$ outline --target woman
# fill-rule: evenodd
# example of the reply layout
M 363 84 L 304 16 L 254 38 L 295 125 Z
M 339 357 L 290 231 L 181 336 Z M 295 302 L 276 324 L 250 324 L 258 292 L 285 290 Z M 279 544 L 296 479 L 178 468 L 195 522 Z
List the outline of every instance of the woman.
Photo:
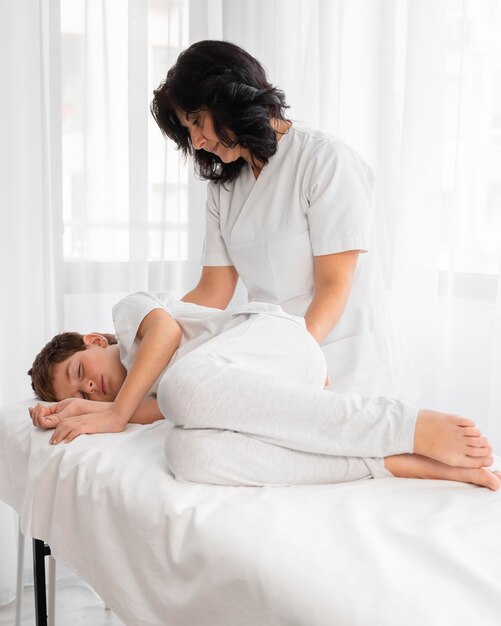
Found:
M 209 180 L 203 269 L 199 284 L 182 299 L 189 302 L 224 309 L 232 299 L 239 276 L 247 288 L 250 300 L 278 304 L 288 313 L 304 317 L 309 332 L 321 344 L 328 363 L 332 390 L 370 395 L 398 395 L 415 399 L 414 376 L 393 333 L 382 284 L 375 265 L 371 209 L 372 173 L 358 154 L 340 141 L 286 119 L 284 112 L 287 107 L 284 94 L 268 82 L 264 69 L 257 60 L 236 45 L 220 41 L 200 41 L 184 51 L 154 94 L 151 110 L 162 132 L 176 142 L 185 155 L 193 155 L 199 175 Z

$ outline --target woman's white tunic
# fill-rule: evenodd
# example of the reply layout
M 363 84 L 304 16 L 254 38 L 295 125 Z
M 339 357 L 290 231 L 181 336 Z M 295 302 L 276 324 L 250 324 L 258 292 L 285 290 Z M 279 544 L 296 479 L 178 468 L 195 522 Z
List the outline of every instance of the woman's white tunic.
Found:
M 415 400 L 416 393 L 414 377 L 401 345 L 394 332 L 373 245 L 373 230 L 371 203 L 373 176 L 371 170 L 355 151 L 337 139 L 294 123 L 279 142 L 277 150 L 256 180 L 247 164 L 235 181 L 227 185 L 208 183 L 208 193 L 205 249 L 202 263 L 206 266 L 234 266 L 248 291 L 249 300 L 279 304 L 289 314 L 304 316 L 314 294 L 314 257 L 351 250 L 361 250 L 349 299 L 341 318 L 322 344 L 329 368 L 332 391 L 351 391 L 367 395 L 393 395 Z

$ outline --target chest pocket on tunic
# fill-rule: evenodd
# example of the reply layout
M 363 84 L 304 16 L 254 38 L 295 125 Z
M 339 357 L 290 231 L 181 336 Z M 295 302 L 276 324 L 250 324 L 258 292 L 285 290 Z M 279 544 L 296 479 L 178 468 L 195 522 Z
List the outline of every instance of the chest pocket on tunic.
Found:
M 311 245 L 308 230 L 298 235 L 289 238 L 258 242 L 254 242 L 229 246 L 229 253 L 236 268 L 249 292 L 252 301 L 259 300 L 276 303 L 284 302 L 298 296 L 312 293 L 314 281 L 313 273 L 314 269 Z

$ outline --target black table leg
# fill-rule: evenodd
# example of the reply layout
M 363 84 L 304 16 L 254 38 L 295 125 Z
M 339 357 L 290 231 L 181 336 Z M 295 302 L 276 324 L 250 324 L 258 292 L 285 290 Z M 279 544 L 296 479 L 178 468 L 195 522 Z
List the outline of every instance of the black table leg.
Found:
M 41 540 L 33 539 L 33 562 L 34 584 L 35 608 L 36 626 L 47 626 L 47 610 L 46 587 L 45 564 L 45 556 L 51 555 L 50 547 Z

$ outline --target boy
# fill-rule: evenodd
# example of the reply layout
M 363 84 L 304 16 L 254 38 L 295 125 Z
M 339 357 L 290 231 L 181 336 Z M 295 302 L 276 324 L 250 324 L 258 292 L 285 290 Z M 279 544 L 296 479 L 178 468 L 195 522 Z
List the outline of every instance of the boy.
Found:
M 253 302 L 224 312 L 145 293 L 137 293 L 124 298 L 112 310 L 117 339 L 93 333 L 83 336 L 73 333 L 56 336 L 37 356 L 29 373 L 34 390 L 42 400 L 57 401 L 51 406 L 38 405 L 29 411 L 35 426 L 55 429 L 50 442 L 70 441 L 82 433 L 121 432 L 128 422 L 148 423 L 165 418 L 175 423 L 166 440 L 168 465 L 176 478 L 196 482 L 235 485 L 334 483 L 370 477 L 396 476 L 456 480 L 499 490 L 501 474 L 487 469 L 493 462 L 491 446 L 469 419 L 427 410 L 418 410 L 395 398 L 364 398 L 353 394 L 338 394 L 324 390 L 326 364 L 320 347 L 306 330 L 303 319 L 287 315 L 277 306 Z

